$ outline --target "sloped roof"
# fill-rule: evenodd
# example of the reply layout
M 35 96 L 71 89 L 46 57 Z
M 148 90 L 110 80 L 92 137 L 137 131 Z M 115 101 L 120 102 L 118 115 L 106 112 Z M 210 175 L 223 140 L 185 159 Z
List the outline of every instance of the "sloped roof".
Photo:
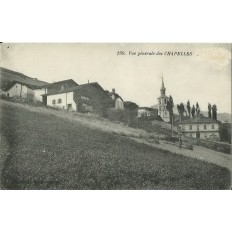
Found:
M 158 110 L 153 108 L 147 107 L 140 107 L 137 109 L 143 109 L 151 111 L 156 111 Z
M 78 86 L 78 84 L 72 79 L 66 79 L 68 80 L 64 80 L 56 82 L 46 85 L 47 91 L 47 95 L 51 95 L 63 93 L 68 92 L 70 92 Z
M 206 117 L 201 114 L 200 115 L 192 118 L 181 120 L 183 121 L 177 121 L 174 123 L 181 124 L 194 124 L 209 123 L 220 123 L 220 121 L 216 120 L 215 119 Z
M 46 96 L 52 95 L 71 92 L 77 91 L 81 91 L 79 92 L 85 91 L 91 87 L 95 87 L 99 89 L 104 92 L 105 95 L 109 97 L 109 96 L 101 86 L 96 82 L 91 82 L 93 83 L 81 84 L 83 85 L 78 85 L 74 87 L 69 88 L 58 91 L 45 94 L 43 95 L 48 95 Z M 61 83 L 60 81 L 59 83 Z
M 115 100 L 119 98 L 123 101 L 122 97 L 118 94 L 116 93 L 110 92 L 107 90 L 105 91 L 111 98 L 113 94 L 115 96 Z
M 77 86 L 78 84 L 72 79 L 66 79 L 68 80 L 64 80 L 52 83 L 48 83 L 47 86 L 48 87 L 59 86 L 57 85 L 61 86 L 60 85 L 69 83 L 73 84 Z
M 41 87 L 49 83 L 42 81 L 41 81 L 36 78 L 34 78 L 30 77 L 18 72 L 1 67 L 0 68 L 1 86 L 0 86 L 2 90 L 6 91 L 7 90 L 12 86 L 11 82 L 15 82 L 26 85 L 30 86 L 32 88 Z
M 4 91 L 8 91 L 11 87 L 18 83 L 19 84 L 23 85 L 33 90 L 37 89 L 41 89 L 43 87 L 40 87 L 28 84 L 17 82 L 19 81 L 11 81 L 13 82 L 8 82 L 6 86 L 5 84 Z
M 89 83 L 80 85 L 76 88 L 75 87 L 75 91 L 76 91 L 80 92 L 85 93 L 85 91 L 89 91 L 88 92 L 91 96 L 91 88 L 94 87 L 100 90 L 104 96 L 108 97 L 109 99 L 110 97 L 104 89 L 96 82 L 91 82 L 93 83 Z M 92 94 L 94 94 L 93 92 Z

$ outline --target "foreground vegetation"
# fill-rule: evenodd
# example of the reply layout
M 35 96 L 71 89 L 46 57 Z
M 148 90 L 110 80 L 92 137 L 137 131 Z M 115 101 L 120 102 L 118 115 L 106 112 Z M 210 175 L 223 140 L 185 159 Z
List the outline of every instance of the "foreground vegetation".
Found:
M 3 103 L 1 109 L 1 188 L 6 189 L 228 189 L 230 186 L 230 171 L 224 168 L 198 160 L 173 154 L 167 151 L 163 151 L 131 140 L 123 136 L 90 128 L 80 123 L 44 112 L 39 113 L 28 110 L 20 106 L 16 107 L 10 103 Z

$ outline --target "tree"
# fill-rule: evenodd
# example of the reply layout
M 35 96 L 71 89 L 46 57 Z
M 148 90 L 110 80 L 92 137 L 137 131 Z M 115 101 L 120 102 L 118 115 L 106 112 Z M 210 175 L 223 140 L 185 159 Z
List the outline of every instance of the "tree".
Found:
M 125 101 L 124 104 L 125 109 L 132 110 L 137 110 L 138 109 L 138 105 L 136 103 L 128 101 Z
M 217 120 L 217 106 L 214 104 L 212 107 L 212 118 L 216 120 Z
M 169 112 L 170 118 L 170 122 L 173 122 L 171 121 L 172 119 L 173 113 L 173 109 L 174 105 L 172 96 L 170 95 L 168 99 L 167 100 L 167 109 Z
M 212 116 L 211 112 L 212 108 L 210 103 L 208 103 L 208 117 L 211 118 Z
M 197 117 L 200 113 L 200 108 L 198 102 L 196 104 L 196 109 L 195 109 Z
M 168 100 L 167 101 L 167 109 L 169 112 L 171 125 L 172 133 L 173 135 L 173 115 L 174 117 L 173 110 L 174 104 L 172 96 L 170 95 Z
M 195 107 L 194 104 L 191 110 L 192 117 L 195 117 L 195 114 L 196 110 L 195 112 Z
M 177 105 L 177 109 L 180 117 L 180 122 L 182 120 L 184 112 L 186 112 L 185 108 L 183 103 L 180 103 L 180 105 Z
M 187 106 L 187 108 L 189 119 L 191 115 L 191 110 L 190 101 L 188 99 Z

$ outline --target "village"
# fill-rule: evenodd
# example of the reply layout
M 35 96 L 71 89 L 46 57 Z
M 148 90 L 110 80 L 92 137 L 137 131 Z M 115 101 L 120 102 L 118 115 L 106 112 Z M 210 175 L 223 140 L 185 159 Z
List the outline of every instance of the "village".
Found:
M 186 162 L 184 158 L 195 158 L 193 164 L 204 161 L 231 170 L 230 156 L 231 152 L 231 131 L 229 122 L 218 121 L 216 105 L 208 106 L 208 115 L 202 115 L 199 104 L 190 106 L 190 102 L 174 105 L 174 101 L 171 95 L 167 96 L 165 84 L 165 79 L 162 75 L 160 84 L 157 88 L 158 96 L 154 96 L 154 106 L 138 106 L 135 102 L 127 101 L 120 95 L 120 91 L 114 88 L 110 91 L 106 90 L 97 82 L 88 82 L 84 84 L 78 84 L 72 79 L 63 80 L 52 83 L 48 83 L 5 68 L 1 68 L 1 91 L 2 121 L 7 121 L 2 129 L 6 131 L 15 124 L 15 118 L 18 113 L 12 113 L 15 111 L 22 115 L 22 119 L 17 123 L 22 124 L 22 129 L 18 133 L 25 131 L 24 125 L 28 125 L 28 131 L 33 130 L 33 136 L 29 138 L 31 144 L 36 143 L 36 152 L 29 147 L 30 154 L 27 159 L 33 159 L 30 163 L 26 162 L 27 167 L 42 155 L 48 154 L 48 164 L 53 159 L 51 154 L 60 154 L 59 160 L 60 164 L 64 163 L 66 151 L 72 156 L 83 151 L 78 145 L 75 153 L 71 152 L 70 148 L 64 149 L 70 142 L 79 143 L 80 136 L 88 136 L 88 141 L 84 150 L 88 153 L 91 146 L 98 149 L 93 154 L 104 151 L 107 142 L 96 143 L 95 137 L 100 135 L 89 135 L 103 132 L 109 139 L 108 143 L 115 142 L 111 146 L 119 149 L 121 159 L 127 159 L 133 147 L 144 145 L 148 146 L 142 153 L 135 149 L 135 154 L 146 157 L 149 153 L 148 147 L 155 149 L 154 164 L 159 161 L 155 160 L 159 153 L 166 152 L 177 154 L 179 158 L 173 156 L 171 163 Z M 96 181 L 91 186 L 71 187 L 76 188 L 122 188 L 110 183 L 106 184 L 106 187 L 99 187 Z M 135 145 L 125 148 L 120 146 L 121 137 L 134 141 Z M 63 144 L 59 151 L 55 152 L 56 146 L 50 144 L 49 140 L 55 137 L 58 143 Z M 11 179 L 6 188 L 26 188 L 22 184 L 15 184 Z M 41 134 L 36 132 L 43 129 L 45 137 L 36 139 Z M 61 120 L 71 120 L 72 126 L 68 125 Z M 11 170 L 5 171 L 8 181 Z M 149 188 L 154 188 L 153 183 L 148 182 Z M 66 184 L 61 187 L 59 183 L 59 189 L 68 188 Z M 106 151 L 107 158 L 112 162 L 108 151 Z M 28 146 L 23 139 L 21 146 Z M 55 129 L 64 128 L 56 134 Z M 169 184 L 164 186 L 158 188 L 170 188 Z M 72 129 L 78 126 L 78 133 Z M 94 132 L 84 132 L 88 128 Z M 132 162 L 137 162 L 133 154 Z M 93 165 L 96 165 L 97 160 L 93 159 Z M 35 188 L 48 188 L 43 186 L 38 187 L 37 184 Z M 51 130 L 53 120 L 55 128 Z M 206 188 L 211 183 L 207 181 Z M 31 186 L 31 181 L 25 184 Z M 130 143 L 127 139 L 124 144 Z M 50 118 L 42 120 L 45 116 Z M 191 174 L 194 179 L 198 177 Z M 51 189 L 55 186 L 49 184 Z M 203 174 L 206 169 L 201 169 Z M 89 143 L 93 139 L 93 145 Z M 159 164 L 158 169 L 163 168 Z M 132 167 L 126 166 L 126 170 Z M 79 136 L 76 141 L 75 136 Z M 36 153 L 41 153 L 38 157 Z M 83 178 L 88 178 L 84 174 Z M 36 130 L 35 125 L 39 126 Z M 146 162 L 150 159 L 145 158 Z M 51 148 L 43 148 L 47 146 Z
M 209 105 L 208 117 L 204 116 L 200 111 L 198 103 L 191 108 L 189 101 L 187 102 L 186 109 L 183 103 L 177 104 L 178 115 L 174 115 L 173 109 L 174 105 L 172 96 L 167 97 L 163 77 L 162 78 L 160 92 L 160 96 L 157 96 L 157 103 L 154 107 L 142 106 L 138 106 L 135 102 L 124 101 L 122 96 L 119 95 L 114 88 L 110 91 L 103 89 L 99 83 L 95 82 L 83 84 L 80 85 L 71 79 L 50 83 L 45 82 L 37 79 L 28 77 L 23 74 L 3 68 L 1 68 L 1 96 L 5 96 L 10 98 L 19 99 L 23 101 L 33 102 L 38 104 L 40 103 L 47 106 L 69 111 L 76 111 L 84 113 L 94 112 L 102 116 L 107 114 L 109 110 L 114 113 L 116 117 L 122 111 L 130 112 L 129 115 L 144 121 L 161 121 L 167 123 L 172 131 L 172 136 L 174 131 L 182 136 L 182 135 L 193 138 L 218 141 L 225 140 L 230 142 L 231 138 L 230 124 L 225 122 L 224 131 L 220 130 L 222 124 L 217 118 L 217 112 L 216 105 Z

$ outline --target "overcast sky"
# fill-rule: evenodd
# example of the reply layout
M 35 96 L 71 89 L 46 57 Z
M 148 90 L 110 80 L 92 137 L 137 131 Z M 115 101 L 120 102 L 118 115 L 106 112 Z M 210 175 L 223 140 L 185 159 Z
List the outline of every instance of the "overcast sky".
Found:
M 37 78 L 44 81 L 53 82 L 72 78 L 79 84 L 83 84 L 89 82 L 97 82 L 105 89 L 110 90 L 115 87 L 117 93 L 126 101 L 131 101 L 135 102 L 140 106 L 149 106 L 157 104 L 157 98 L 160 94 L 161 80 L 161 74 L 163 73 L 167 96 L 172 94 L 175 105 L 190 100 L 191 105 L 198 101 L 200 106 L 201 110 L 207 110 L 208 101 L 212 104 L 216 104 L 218 108 L 218 112 L 226 112 L 231 113 L 231 47 L 227 44 L 3 44 L 1 51 L 1 66 L 10 69 L 23 73 L 28 76 Z M 192 52 L 192 56 L 169 56 L 163 54 L 168 51 L 179 52 Z M 138 56 L 138 52 L 150 52 L 154 51 L 155 55 L 142 55 Z M 119 51 L 124 51 L 127 55 L 117 55 Z M 129 55 L 129 51 L 136 52 L 136 55 Z M 156 56 L 156 52 L 164 53 Z

